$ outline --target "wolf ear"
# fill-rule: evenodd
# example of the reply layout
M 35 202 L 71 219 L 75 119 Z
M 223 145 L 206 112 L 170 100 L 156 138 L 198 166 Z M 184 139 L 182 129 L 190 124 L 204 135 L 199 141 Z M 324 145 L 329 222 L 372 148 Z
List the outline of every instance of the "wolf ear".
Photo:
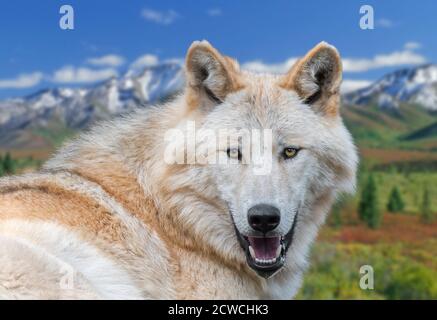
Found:
M 296 91 L 302 100 L 307 104 L 313 107 L 316 112 L 326 115 L 336 115 L 338 111 L 340 95 L 339 94 L 342 75 L 342 66 L 340 56 L 336 48 L 330 45 L 325 42 L 321 42 L 306 54 L 306 56 L 299 60 L 282 79 L 280 84 L 283 88 Z
M 240 74 L 238 64 L 230 58 L 222 55 L 206 41 L 195 41 L 190 47 L 187 53 L 186 60 L 186 68 L 187 84 L 194 94 L 197 99 L 206 99 L 211 103 L 217 104 L 222 102 L 227 95 L 231 92 L 236 91 L 242 88 L 242 83 L 240 79 Z

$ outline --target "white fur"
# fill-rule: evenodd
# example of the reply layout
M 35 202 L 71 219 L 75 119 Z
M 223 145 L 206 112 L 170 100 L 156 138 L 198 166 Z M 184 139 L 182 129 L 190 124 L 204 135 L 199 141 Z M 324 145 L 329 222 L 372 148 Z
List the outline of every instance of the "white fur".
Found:
M 14 243 L 16 248 L 24 246 L 36 256 L 33 262 L 37 264 L 37 258 L 44 260 L 52 260 L 52 266 L 57 265 L 59 270 L 52 270 L 54 276 L 58 281 L 58 298 L 62 298 L 64 294 L 71 295 L 68 288 L 61 288 L 61 279 L 69 269 L 73 272 L 73 286 L 71 290 L 76 290 L 77 286 L 74 280 L 79 273 L 89 284 L 89 295 L 95 294 L 99 299 L 141 299 L 141 293 L 123 269 L 119 267 L 95 248 L 75 236 L 75 234 L 65 228 L 54 223 L 40 222 L 32 222 L 16 220 L 10 220 L 0 224 L 0 233 L 9 239 L 9 243 L 2 241 L 3 246 L 10 246 Z M 4 253 L 1 258 L 3 267 L 7 262 L 8 256 Z M 28 287 L 13 288 L 23 295 Z M 37 279 L 39 275 L 33 274 L 34 282 L 44 281 L 44 279 Z M 28 269 L 19 272 L 25 272 L 32 276 L 34 270 Z M 8 270 L 13 274 L 18 274 L 18 271 Z M 3 269 L 0 274 L 4 274 L 7 270 Z M 31 263 L 29 267 L 37 267 Z
M 49 180 L 64 188 L 92 198 L 123 224 L 123 241 L 111 243 L 96 236 L 87 235 L 96 243 L 104 243 L 104 253 L 95 250 L 84 240 L 79 241 L 69 228 L 49 224 L 37 225 L 17 222 L 16 232 L 11 234 L 4 224 L 0 231 L 10 244 L 14 242 L 41 258 L 40 250 L 46 250 L 52 267 L 57 264 L 57 259 L 73 266 L 83 277 L 84 289 L 88 281 L 95 288 L 86 296 L 141 298 L 292 298 L 297 292 L 308 264 L 309 250 L 336 196 L 342 192 L 353 192 L 355 185 L 355 173 L 358 160 L 354 144 L 338 113 L 334 111 L 329 115 L 320 111 L 319 106 L 304 103 L 305 97 L 280 85 L 284 77 L 241 72 L 230 62 L 226 62 L 203 41 L 189 50 L 202 50 L 193 54 L 194 71 L 188 74 L 189 83 L 186 92 L 165 105 L 137 111 L 130 115 L 95 127 L 89 132 L 64 146 L 59 153 L 46 164 L 42 173 L 0 180 L 0 191 L 10 186 Z M 163 159 L 167 143 L 164 138 L 167 130 L 185 127 L 186 122 L 195 120 L 198 129 L 208 129 L 214 132 L 224 128 L 269 129 L 273 134 L 272 170 L 266 175 L 255 175 L 252 164 L 234 164 L 182 165 L 183 170 L 167 174 L 169 167 Z M 234 227 L 245 236 L 252 231 L 247 219 L 248 208 L 261 203 L 271 204 L 280 210 L 281 221 L 274 234 L 285 235 L 296 222 L 296 228 L 284 267 L 270 279 L 261 278 L 247 267 L 245 254 L 238 242 Z M 124 171 L 131 175 L 142 190 L 141 196 L 153 203 L 158 223 L 149 225 L 137 218 L 107 193 L 103 187 L 68 172 L 110 163 L 122 164 Z M 304 65 L 313 67 L 296 82 L 304 81 L 304 87 L 313 93 L 315 86 L 314 68 L 339 62 L 336 51 L 324 43 L 315 49 L 324 50 L 318 61 Z M 328 92 L 324 92 L 324 102 L 337 93 L 341 75 L 334 74 Z M 289 146 L 302 148 L 295 158 L 286 160 L 281 157 L 282 149 Z M 184 235 L 187 239 L 162 239 L 166 226 Z M 231 87 L 230 80 L 243 82 L 240 89 L 224 93 L 225 88 Z M 204 94 L 205 87 L 211 90 L 223 101 L 218 102 Z M 199 78 L 198 67 L 207 68 L 208 74 L 206 79 Z M 219 145 L 217 152 L 226 155 L 226 147 Z M 0 296 L 6 290 L 2 286 L 0 270 Z M 195 249 L 185 244 L 189 240 L 195 243 Z M 120 293 L 107 292 L 119 287 Z M 196 106 L 186 102 L 196 100 Z M 36 248 L 28 245 L 31 239 Z

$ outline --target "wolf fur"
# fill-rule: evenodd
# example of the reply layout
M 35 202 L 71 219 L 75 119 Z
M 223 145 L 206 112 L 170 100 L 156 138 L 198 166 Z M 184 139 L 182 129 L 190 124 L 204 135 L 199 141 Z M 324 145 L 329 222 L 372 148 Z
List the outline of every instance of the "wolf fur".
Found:
M 328 44 L 320 43 L 301 59 L 284 75 L 256 74 L 240 70 L 236 61 L 221 54 L 206 41 L 192 43 L 186 58 L 186 89 L 169 103 L 140 110 L 112 121 L 99 124 L 66 145 L 36 173 L 0 178 L 0 299 L 256 299 L 261 298 L 288 299 L 294 297 L 300 287 L 310 247 L 338 193 L 354 191 L 357 156 L 352 139 L 342 122 L 339 110 L 339 90 L 341 79 L 341 62 L 337 50 Z M 273 133 L 273 160 L 269 175 L 253 175 L 250 164 L 230 166 L 164 163 L 163 156 L 166 147 L 165 132 L 173 128 L 185 128 L 186 121 L 194 121 L 199 128 L 246 128 L 271 129 Z M 236 230 L 242 233 L 251 232 L 246 218 L 249 207 L 262 202 L 276 206 L 281 211 L 281 221 L 276 231 L 283 235 L 295 224 L 294 234 L 281 271 L 269 278 L 261 277 L 248 266 L 244 251 L 237 238 Z M 298 146 L 301 150 L 295 158 L 285 161 L 276 157 L 284 145 Z

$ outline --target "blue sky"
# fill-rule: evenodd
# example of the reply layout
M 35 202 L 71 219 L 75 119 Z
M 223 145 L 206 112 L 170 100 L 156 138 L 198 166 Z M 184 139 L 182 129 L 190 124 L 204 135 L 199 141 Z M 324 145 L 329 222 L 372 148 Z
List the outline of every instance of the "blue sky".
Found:
M 109 0 L 31 1 L 15 0 L 2 3 L 0 13 L 0 36 L 3 44 L 0 53 L 0 98 L 19 96 L 31 93 L 43 88 L 61 86 L 88 86 L 114 75 L 120 74 L 133 65 L 138 67 L 157 63 L 170 59 L 182 59 L 192 40 L 207 39 L 222 52 L 237 58 L 244 67 L 254 70 L 280 72 L 285 70 L 294 60 L 323 39 L 338 47 L 344 61 L 345 90 L 361 86 L 391 70 L 407 65 L 416 65 L 437 60 L 437 18 L 437 2 L 432 0 L 378 1 L 252 1 L 197 1 L 193 0 L 143 1 L 136 0 L 114 1 Z M 59 8 L 64 4 L 71 4 L 75 11 L 74 30 L 62 30 L 59 26 Z M 359 8 L 365 4 L 373 5 L 375 19 L 375 30 L 362 30 L 359 26 L 360 17 Z

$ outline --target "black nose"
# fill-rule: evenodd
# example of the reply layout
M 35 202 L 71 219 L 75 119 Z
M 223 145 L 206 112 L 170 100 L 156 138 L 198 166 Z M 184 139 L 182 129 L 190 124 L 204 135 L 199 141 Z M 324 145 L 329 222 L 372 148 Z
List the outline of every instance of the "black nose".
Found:
M 279 225 L 280 219 L 280 212 L 277 208 L 270 205 L 264 204 L 259 204 L 252 207 L 248 210 L 248 221 L 250 226 L 254 229 L 263 233 L 266 233 L 275 229 Z

